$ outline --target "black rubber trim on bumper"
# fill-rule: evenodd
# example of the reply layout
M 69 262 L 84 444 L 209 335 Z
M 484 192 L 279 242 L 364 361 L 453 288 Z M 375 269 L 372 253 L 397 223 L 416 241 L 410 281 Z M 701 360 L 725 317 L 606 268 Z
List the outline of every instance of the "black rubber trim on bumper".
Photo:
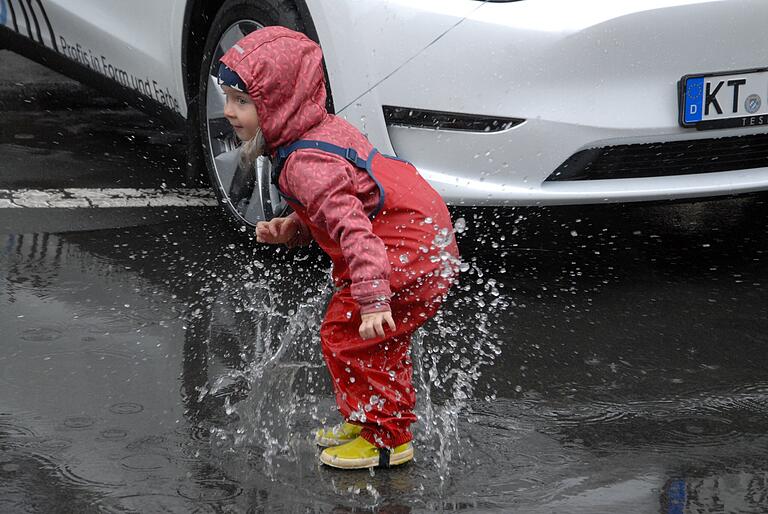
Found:
M 689 140 L 658 143 L 608 146 L 580 151 L 570 157 L 553 172 L 546 181 L 568 181 L 655 177 L 698 174 L 768 167 L 768 134 L 752 134 L 754 135 Z
M 476 132 L 498 132 L 503 131 L 523 123 L 525 119 L 511 118 L 503 118 L 480 115 L 447 112 L 385 105 L 383 109 L 386 124 L 390 126 L 398 126 L 439 130 L 446 130 Z

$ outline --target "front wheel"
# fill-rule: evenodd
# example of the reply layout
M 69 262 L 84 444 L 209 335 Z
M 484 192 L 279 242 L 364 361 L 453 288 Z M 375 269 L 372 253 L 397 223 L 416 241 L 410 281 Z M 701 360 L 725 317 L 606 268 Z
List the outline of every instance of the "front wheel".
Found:
M 225 98 L 217 80 L 219 60 L 237 41 L 252 31 L 271 25 L 281 25 L 300 31 L 299 18 L 292 6 L 281 0 L 227 0 L 218 12 L 211 26 L 207 37 L 200 70 L 199 97 L 198 113 L 200 122 L 201 141 L 211 184 L 220 202 L 237 223 L 255 226 L 257 222 L 282 215 L 288 208 L 271 182 L 271 161 L 265 157 L 260 157 L 252 169 L 241 169 L 239 154 L 240 142 L 224 115 Z

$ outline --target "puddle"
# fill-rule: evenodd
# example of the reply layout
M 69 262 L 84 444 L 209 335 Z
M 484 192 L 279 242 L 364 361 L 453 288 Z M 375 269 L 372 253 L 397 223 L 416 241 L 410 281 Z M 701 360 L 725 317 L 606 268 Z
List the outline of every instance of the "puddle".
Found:
M 737 226 L 720 234 L 719 252 L 700 253 L 706 234 L 677 235 L 684 223 L 658 222 L 620 211 L 620 215 L 541 222 L 537 229 L 518 223 L 521 247 L 510 237 L 491 253 L 469 252 L 461 283 L 437 319 L 415 339 L 412 353 L 417 391 L 416 460 L 400 469 L 357 473 L 321 468 L 310 436 L 315 426 L 338 421 L 327 373 L 321 358 L 317 330 L 328 295 L 328 263 L 316 254 L 255 251 L 246 238 L 211 220 L 88 233 L 7 236 L 0 244 L 0 323 L 8 335 L 2 342 L 0 404 L 0 511 L 64 505 L 72 512 L 142 512 L 313 511 L 322 512 L 497 511 L 593 513 L 653 512 L 674 507 L 685 514 L 711 511 L 721 502 L 725 511 L 765 512 L 766 412 L 768 408 L 764 320 L 768 318 L 763 263 L 768 244 L 761 228 Z M 682 238 L 685 244 L 664 248 L 637 232 Z

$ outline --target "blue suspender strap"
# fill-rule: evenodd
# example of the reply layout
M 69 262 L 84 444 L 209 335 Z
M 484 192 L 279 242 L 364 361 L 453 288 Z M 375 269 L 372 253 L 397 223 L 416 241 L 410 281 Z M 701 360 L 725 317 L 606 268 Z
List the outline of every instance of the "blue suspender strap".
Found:
M 301 140 L 285 147 L 278 149 L 278 153 L 284 153 L 285 158 L 296 150 L 305 149 L 315 149 L 340 156 L 344 158 L 357 167 L 365 169 L 366 165 L 366 160 L 359 157 L 356 151 L 351 148 L 345 148 L 329 143 L 323 141 L 307 140 Z
M 375 148 L 371 151 L 367 159 L 361 158 L 353 148 L 345 148 L 324 141 L 306 140 L 301 140 L 278 149 L 275 162 L 273 163 L 272 176 L 272 182 L 277 188 L 281 195 L 287 199 L 301 205 L 299 201 L 285 195 L 279 188 L 279 177 L 283 166 L 288 157 L 294 152 L 301 149 L 314 149 L 340 156 L 345 159 L 357 168 L 365 169 L 377 186 L 380 192 L 379 202 L 377 206 L 369 216 L 371 218 L 378 214 L 383 207 L 385 196 L 385 191 L 381 184 L 374 176 L 371 165 L 374 157 L 378 152 Z
M 285 146 L 278 149 L 275 160 L 272 164 L 271 175 L 271 181 L 277 190 L 280 196 L 299 205 L 303 205 L 297 199 L 287 196 L 280 188 L 279 183 L 279 179 L 281 172 L 289 153 L 285 151 Z

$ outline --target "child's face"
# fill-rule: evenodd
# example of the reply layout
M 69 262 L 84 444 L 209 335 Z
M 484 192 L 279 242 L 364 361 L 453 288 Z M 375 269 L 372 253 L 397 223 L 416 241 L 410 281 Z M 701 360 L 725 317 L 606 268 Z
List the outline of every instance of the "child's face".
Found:
M 259 121 L 256 109 L 249 95 L 228 86 L 222 87 L 226 97 L 224 115 L 230 123 L 239 139 L 243 141 L 249 140 L 255 137 L 259 129 Z

